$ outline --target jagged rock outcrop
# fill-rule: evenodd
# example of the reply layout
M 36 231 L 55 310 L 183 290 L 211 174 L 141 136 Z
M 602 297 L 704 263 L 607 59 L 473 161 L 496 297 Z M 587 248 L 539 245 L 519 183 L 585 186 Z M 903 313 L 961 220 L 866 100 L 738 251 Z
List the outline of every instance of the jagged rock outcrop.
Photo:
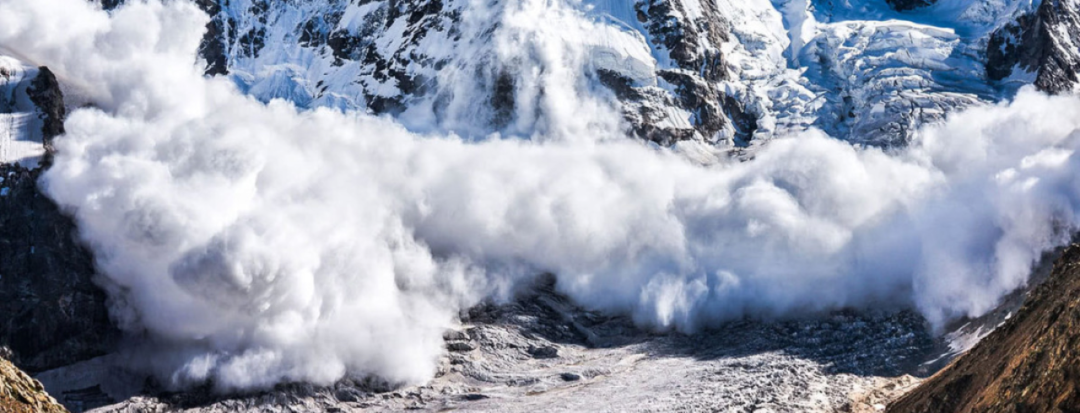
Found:
M 68 411 L 47 394 L 42 384 L 21 371 L 8 361 L 0 357 L 0 412 L 7 413 L 65 413 Z
M 74 224 L 53 202 L 38 191 L 37 182 L 41 170 L 30 170 L 14 165 L 0 165 L 5 196 L 0 197 L 0 321 L 0 345 L 6 345 L 14 351 L 14 361 L 27 370 L 36 372 L 69 364 L 102 354 L 111 349 L 116 333 L 108 317 L 105 293 L 92 281 L 95 275 L 92 255 L 76 242 Z
M 1033 83 L 1040 90 L 1050 93 L 1057 93 L 1074 90 L 1080 81 L 1080 2 L 1073 0 L 1045 0 L 1034 12 L 1022 15 L 1015 21 L 994 32 L 988 42 L 986 68 L 988 77 L 999 81 L 1012 77 L 1024 78 L 1033 77 Z
M 886 0 L 888 4 L 898 11 L 903 11 L 912 10 L 920 8 L 929 6 L 935 4 L 938 0 Z
M 676 87 L 677 105 L 692 114 L 690 122 L 694 129 L 685 132 L 683 137 L 675 130 L 669 130 L 664 134 L 642 134 L 648 127 L 648 122 L 632 122 L 639 136 L 664 144 L 669 144 L 690 138 L 695 130 L 703 137 L 712 137 L 729 125 L 729 119 L 725 109 L 733 111 L 739 107 L 730 105 L 727 100 L 729 96 L 722 90 L 720 82 L 728 79 L 730 75 L 721 46 L 729 41 L 730 29 L 726 20 L 719 11 L 715 2 L 683 2 L 676 0 L 647 0 L 635 2 L 634 7 L 638 21 L 644 26 L 650 36 L 649 40 L 656 54 L 665 55 L 673 61 L 675 67 L 660 70 L 658 74 L 665 81 Z M 736 122 L 734 130 L 742 140 L 749 141 L 752 137 L 754 127 L 752 123 L 743 124 Z M 699 8 L 697 17 L 690 11 L 690 7 Z
M 37 77 L 32 82 L 27 91 L 28 98 L 38 107 L 42 121 L 42 132 L 43 144 L 46 151 L 41 167 L 46 168 L 51 164 L 51 157 L 55 151 L 53 143 L 54 138 L 65 133 L 64 122 L 66 115 L 66 109 L 60 85 L 55 76 L 47 67 L 40 67 Z
M 1058 259 L 1048 280 L 1032 291 L 1019 311 L 967 353 L 912 392 L 906 395 L 889 408 L 890 413 L 983 412 L 1080 412 L 1080 353 L 1077 346 L 1080 341 L 1080 245 L 1072 245 Z

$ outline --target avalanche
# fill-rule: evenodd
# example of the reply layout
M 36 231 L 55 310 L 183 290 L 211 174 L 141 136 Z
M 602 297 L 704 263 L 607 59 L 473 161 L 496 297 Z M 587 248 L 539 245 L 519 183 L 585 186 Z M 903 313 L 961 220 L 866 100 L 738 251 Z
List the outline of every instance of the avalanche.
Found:
M 502 300 L 543 273 L 555 274 L 558 290 L 590 309 L 630 315 L 641 327 L 689 331 L 744 317 L 782 317 L 847 308 L 916 308 L 937 327 L 958 317 L 980 315 L 1024 283 L 1038 254 L 1067 241 L 1079 223 L 1078 99 L 1022 89 L 1009 103 L 987 104 L 997 93 L 973 70 L 973 36 L 927 23 L 848 19 L 882 11 L 793 3 L 782 8 L 766 2 L 686 2 L 666 10 L 655 1 L 633 12 L 638 21 L 681 13 L 681 24 L 713 13 L 735 22 L 728 37 L 707 24 L 667 29 L 625 21 L 631 12 L 610 3 L 551 0 L 448 2 L 447 9 L 432 14 L 373 3 L 279 3 L 230 2 L 220 16 L 236 25 L 225 47 L 231 76 L 207 77 L 193 63 L 208 18 L 189 2 L 138 2 L 106 12 L 82 0 L 0 0 L 0 45 L 45 66 L 91 104 L 72 112 L 52 166 L 41 181 L 46 193 L 75 216 L 82 240 L 93 249 L 121 328 L 144 336 L 153 356 L 145 364 L 177 387 L 209 380 L 223 390 L 263 388 L 291 380 L 327 384 L 346 376 L 375 376 L 396 384 L 430 380 L 442 350 L 442 334 L 463 310 L 485 300 Z M 711 137 L 701 134 L 712 107 L 687 105 L 690 86 L 736 95 L 739 105 L 757 114 L 756 146 L 741 160 L 722 155 L 736 143 L 732 118 Z M 630 100 L 644 113 L 664 113 L 656 128 L 694 124 L 693 135 L 671 149 L 626 138 L 644 126 L 625 114 Z M 661 34 L 669 52 L 664 60 L 652 43 Z M 911 145 L 884 149 L 842 141 L 865 142 Z M 334 19 L 324 27 L 317 6 Z

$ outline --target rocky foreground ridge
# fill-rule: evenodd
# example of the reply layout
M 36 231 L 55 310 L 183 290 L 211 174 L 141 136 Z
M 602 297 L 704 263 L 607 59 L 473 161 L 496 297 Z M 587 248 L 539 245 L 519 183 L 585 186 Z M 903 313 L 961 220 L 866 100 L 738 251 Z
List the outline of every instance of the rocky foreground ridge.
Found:
M 20 370 L 4 358 L 0 357 L 0 412 L 5 413 L 66 413 L 67 410 L 46 393 L 43 385 Z
M 1072 245 L 1057 261 L 1049 279 L 1031 292 L 1021 309 L 1012 317 L 967 353 L 890 407 L 890 413 L 997 412 L 1080 412 L 1080 245 Z

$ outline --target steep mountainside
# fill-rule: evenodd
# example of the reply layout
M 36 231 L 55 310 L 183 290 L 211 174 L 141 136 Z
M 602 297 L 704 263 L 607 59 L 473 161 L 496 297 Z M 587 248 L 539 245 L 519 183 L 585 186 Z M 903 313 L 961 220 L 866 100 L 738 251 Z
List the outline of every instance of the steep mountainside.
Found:
M 1016 21 L 1001 28 L 993 34 L 988 45 L 987 72 L 991 79 L 999 80 L 1018 75 L 1018 72 L 1026 72 L 1029 78 L 1034 74 L 1034 83 L 1040 90 L 1056 93 L 1073 90 L 1080 81 L 1077 75 L 1080 71 L 1080 2 L 1073 0 L 1044 1 L 1036 11 L 1020 16 Z
M 1022 84 L 1034 83 L 1043 90 L 1060 92 L 1076 86 L 1077 6 L 1073 0 L 1039 3 L 1030 1 L 892 0 L 887 3 L 820 0 L 808 1 L 658 0 L 636 1 L 585 0 L 566 2 L 599 24 L 581 31 L 560 30 L 559 10 L 550 10 L 541 25 L 552 32 L 552 39 L 581 47 L 590 81 L 613 92 L 634 134 L 666 146 L 685 139 L 740 146 L 813 125 L 837 137 L 880 145 L 903 144 L 918 125 L 942 120 L 946 113 L 982 101 L 996 101 Z M 541 66 L 571 65 L 570 56 L 551 56 L 516 42 L 524 11 L 548 6 L 495 2 L 484 9 L 467 0 L 379 1 L 319 0 L 305 3 L 279 0 L 244 0 L 225 2 L 202 0 L 199 5 L 214 16 L 202 48 L 209 74 L 229 73 L 241 88 L 261 99 L 283 98 L 303 107 L 330 106 L 393 114 L 415 130 L 448 129 L 470 137 L 496 132 L 528 135 L 545 116 L 543 105 L 528 93 L 538 80 L 512 61 L 523 59 L 545 60 Z
M 1076 351 L 1080 339 L 1080 246 L 1074 244 L 1058 259 L 1049 280 L 1032 292 L 1021 309 L 1003 325 L 947 368 L 892 405 L 888 411 L 897 413 L 975 412 L 1080 412 L 1080 354 Z
M 0 156 L 0 297 L 0 346 L 8 346 L 14 353 L 12 359 L 24 369 L 38 371 L 62 366 L 107 352 L 116 331 L 110 324 L 105 304 L 105 294 L 93 282 L 94 270 L 91 254 L 75 241 L 74 224 L 52 201 L 38 191 L 37 181 L 42 171 L 41 166 L 50 163 L 52 139 L 63 133 L 65 110 L 63 96 L 56 78 L 48 69 L 27 66 L 9 58 L 0 56 Z

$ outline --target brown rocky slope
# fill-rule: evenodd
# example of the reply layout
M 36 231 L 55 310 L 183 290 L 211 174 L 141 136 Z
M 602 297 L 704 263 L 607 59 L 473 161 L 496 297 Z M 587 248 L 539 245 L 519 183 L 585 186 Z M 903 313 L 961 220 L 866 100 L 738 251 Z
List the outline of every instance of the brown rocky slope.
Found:
M 890 413 L 979 412 L 1080 412 L 1080 245 L 1073 245 L 1066 250 L 1056 262 L 1050 278 L 1032 291 L 1021 309 L 1003 325 L 951 365 L 889 407 Z
M 31 378 L 6 360 L 0 357 L 0 413 L 27 413 L 31 412 L 38 413 L 57 413 L 68 411 L 46 393 L 41 383 Z

